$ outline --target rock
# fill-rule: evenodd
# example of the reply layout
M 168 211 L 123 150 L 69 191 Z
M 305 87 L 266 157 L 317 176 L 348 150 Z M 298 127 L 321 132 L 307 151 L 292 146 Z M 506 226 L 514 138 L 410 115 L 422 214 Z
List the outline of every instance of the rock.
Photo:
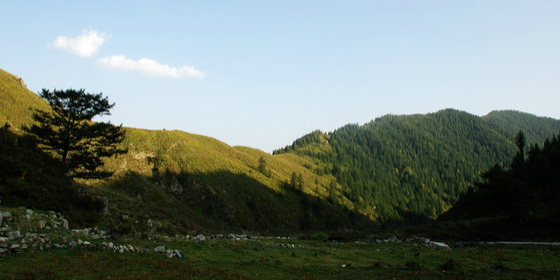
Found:
M 440 242 L 431 241 L 429 244 L 433 247 L 437 249 L 444 249 L 451 250 L 451 249 L 447 244 Z
M 150 228 L 154 227 L 153 226 L 153 221 L 150 219 L 148 219 L 147 222 L 147 226 Z
M 62 219 L 62 225 L 63 229 L 69 230 L 68 229 L 69 225 L 67 220 L 66 219 Z
M 184 253 L 181 251 L 177 249 L 175 249 L 174 252 L 177 257 L 181 258 L 185 257 Z
M 165 253 L 166 257 L 171 258 L 174 256 L 174 251 L 172 250 L 169 250 L 165 251 Z
M 12 219 L 12 214 L 9 212 L 3 212 L 2 214 L 3 218 L 7 219 L 8 221 L 11 217 Z
M 114 245 L 112 242 L 109 242 L 107 245 L 108 248 L 111 249 L 115 246 Z
M 37 222 L 37 225 L 39 229 L 43 229 L 46 225 L 46 221 L 42 220 L 41 220 Z
M 206 237 L 204 235 L 200 234 L 196 236 L 193 239 L 193 240 L 198 242 L 205 241 L 206 239 Z
M 8 250 L 9 249 L 4 248 L 0 248 L 0 254 L 6 254 Z
M 399 239 L 395 236 L 392 236 L 388 238 L 387 241 L 390 242 L 397 242 L 398 240 Z
M 10 231 L 12 232 L 7 232 L 7 238 L 10 240 L 16 240 L 20 238 L 20 231 Z
M 6 242 L 7 240 L 7 238 L 1 237 L 0 238 L 0 244 L 2 242 Z
M 154 253 L 165 253 L 166 249 L 165 251 L 165 246 L 159 246 L 154 249 Z
M 33 210 L 29 209 L 27 209 L 26 212 L 26 217 L 29 221 L 31 219 L 33 214 Z
M 92 245 L 91 244 L 91 242 L 87 241 L 84 241 L 82 244 L 86 246 Z

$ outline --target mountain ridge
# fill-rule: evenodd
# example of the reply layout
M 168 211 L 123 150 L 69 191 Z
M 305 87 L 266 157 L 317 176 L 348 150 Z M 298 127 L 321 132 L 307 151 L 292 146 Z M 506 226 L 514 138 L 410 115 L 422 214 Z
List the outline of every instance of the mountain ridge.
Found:
M 459 196 L 472 186 L 484 168 L 502 160 L 504 164 L 516 149 L 509 135 L 519 124 L 502 128 L 501 123 L 516 122 L 519 117 L 533 120 L 526 123 L 537 123 L 543 134 L 554 129 L 560 130 L 560 121 L 556 120 L 541 126 L 539 117 L 508 112 L 508 118 L 502 117 L 500 112 L 491 112 L 492 117 L 479 117 L 452 108 L 424 115 L 386 115 L 363 125 L 349 124 L 327 133 L 316 130 L 295 140 L 291 145 L 277 150 L 271 155 L 255 148 L 240 146 L 230 146 L 218 139 L 177 130 L 155 130 L 126 128 L 127 136 L 122 145 L 130 151 L 127 155 L 107 159 L 105 168 L 116 173 L 113 178 L 104 182 L 83 182 L 94 196 L 109 197 L 109 215 L 101 220 L 106 226 L 124 232 L 134 232 L 139 226 L 121 219 L 121 215 L 134 216 L 130 221 L 157 217 L 165 231 L 193 229 L 230 228 L 261 230 L 293 230 L 312 229 L 316 230 L 369 227 L 373 221 L 382 224 L 418 223 L 433 220 L 450 208 Z M 23 86 L 17 77 L 0 70 L 2 84 L 0 93 L 0 121 L 10 123 L 13 129 L 30 123 L 31 108 L 45 109 L 46 102 Z M 18 97 L 18 102 L 3 102 L 9 94 Z M 528 137 L 537 133 L 529 131 Z

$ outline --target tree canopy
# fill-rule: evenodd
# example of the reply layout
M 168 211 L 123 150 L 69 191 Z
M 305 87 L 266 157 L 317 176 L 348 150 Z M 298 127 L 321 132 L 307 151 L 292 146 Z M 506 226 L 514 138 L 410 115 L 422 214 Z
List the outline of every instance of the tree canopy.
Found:
M 41 147 L 45 150 L 53 152 L 65 167 L 68 175 L 75 178 L 102 178 L 110 176 L 111 172 L 98 170 L 103 164 L 103 159 L 126 151 L 117 146 L 124 138 L 125 132 L 121 125 L 116 127 L 109 122 L 93 122 L 94 117 L 110 115 L 110 110 L 115 104 L 110 104 L 107 97 L 103 97 L 102 93 L 95 94 L 87 93 L 84 89 L 76 90 L 72 89 L 51 91 L 44 88 L 39 95 L 48 102 L 52 111 L 36 110 L 32 118 L 37 122 L 25 130 L 37 139 Z

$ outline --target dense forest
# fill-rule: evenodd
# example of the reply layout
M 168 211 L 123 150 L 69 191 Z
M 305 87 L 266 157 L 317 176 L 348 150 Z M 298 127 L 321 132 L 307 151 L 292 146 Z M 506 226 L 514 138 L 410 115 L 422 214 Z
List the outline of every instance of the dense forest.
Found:
M 342 191 L 333 190 L 329 193 L 332 200 L 346 198 L 353 202 L 360 211 L 371 218 L 391 224 L 412 224 L 425 222 L 436 218 L 450 208 L 458 198 L 476 183 L 480 179 L 479 175 L 497 162 L 501 166 L 507 166 L 509 160 L 515 153 L 516 149 L 511 137 L 511 130 L 533 124 L 539 131 L 529 131 L 530 139 L 540 139 L 544 134 L 552 135 L 560 130 L 559 122 L 546 119 L 545 126 L 540 118 L 531 117 L 515 111 L 495 112 L 483 118 L 463 112 L 450 109 L 431 114 L 407 116 L 384 116 L 364 125 L 347 125 L 330 133 L 315 131 L 295 141 L 292 145 L 275 151 L 274 154 L 293 153 L 310 156 L 322 167 L 314 172 L 334 175 L 338 183 L 343 186 Z
M 510 167 L 506 168 L 496 165 L 485 172 L 482 176 L 484 180 L 476 185 L 476 188 L 469 189 L 448 212 L 440 217 L 438 221 L 466 221 L 470 230 L 475 232 L 468 235 L 478 238 L 538 239 L 560 235 L 560 173 L 560 134 L 544 141 L 543 145 L 533 144 L 527 145 L 522 131 L 515 138 L 518 151 L 511 161 Z

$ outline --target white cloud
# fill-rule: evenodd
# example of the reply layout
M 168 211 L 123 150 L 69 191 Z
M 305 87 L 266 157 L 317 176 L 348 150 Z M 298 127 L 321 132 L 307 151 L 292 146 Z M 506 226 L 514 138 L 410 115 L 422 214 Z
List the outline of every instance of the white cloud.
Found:
M 60 36 L 55 39 L 52 43 L 48 45 L 49 47 L 58 48 L 65 50 L 78 55 L 82 57 L 92 57 L 96 52 L 97 54 L 99 48 L 105 41 L 109 36 L 102 32 L 100 33 L 94 30 L 84 31 L 82 35 L 73 38 L 69 38 L 65 36 Z
M 100 65 L 105 66 L 110 68 L 128 71 L 139 71 L 151 75 L 178 78 L 189 77 L 204 78 L 205 74 L 191 66 L 185 65 L 178 67 L 172 67 L 166 64 L 162 64 L 154 60 L 146 58 L 135 60 L 127 58 L 123 55 L 112 55 L 114 56 L 100 58 L 96 61 Z

